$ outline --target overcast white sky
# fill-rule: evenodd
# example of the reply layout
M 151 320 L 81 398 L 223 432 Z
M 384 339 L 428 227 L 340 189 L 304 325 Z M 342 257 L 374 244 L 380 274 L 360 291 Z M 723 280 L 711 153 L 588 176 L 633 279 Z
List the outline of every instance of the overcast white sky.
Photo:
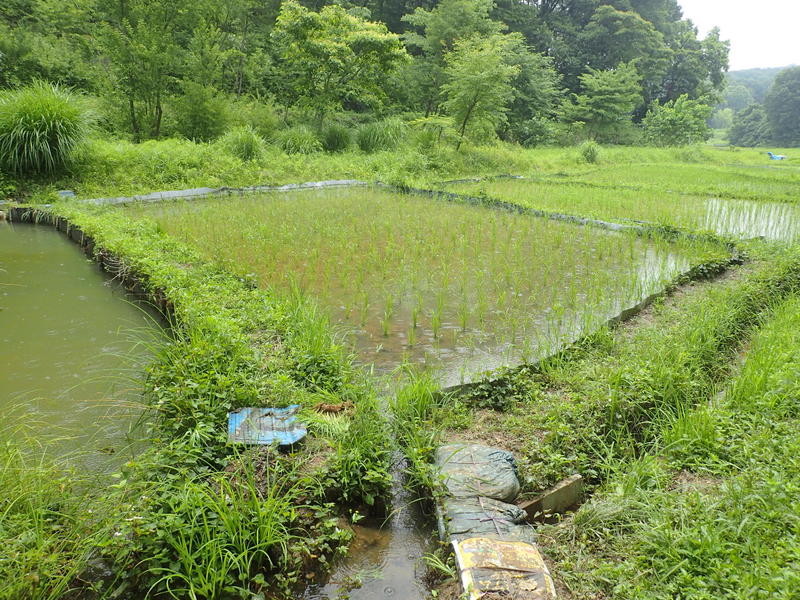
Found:
M 683 9 L 684 16 L 692 20 L 703 36 L 714 26 L 720 26 L 722 39 L 727 39 L 731 41 L 730 70 L 737 70 L 761 67 L 777 67 L 795 64 L 800 66 L 800 0 L 678 0 Z

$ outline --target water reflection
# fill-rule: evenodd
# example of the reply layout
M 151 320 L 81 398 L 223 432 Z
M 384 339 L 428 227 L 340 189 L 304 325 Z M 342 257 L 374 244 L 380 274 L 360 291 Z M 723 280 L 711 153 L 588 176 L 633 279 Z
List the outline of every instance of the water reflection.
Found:
M 60 455 L 75 453 L 80 455 L 80 465 L 90 469 L 102 469 L 103 465 L 121 462 L 130 447 L 130 431 L 141 413 L 141 388 L 144 365 L 151 355 L 152 342 L 160 335 L 151 317 L 127 300 L 123 288 L 107 279 L 76 245 L 52 228 L 25 224 L 0 224 L 0 408 L 4 412 L 3 427 L 22 426 L 32 438 L 44 441 L 58 440 L 52 446 Z
M 706 203 L 706 211 L 703 228 L 722 234 L 746 238 L 763 237 L 767 239 L 791 242 L 798 239 L 800 232 L 800 210 L 794 204 L 771 202 L 759 202 L 735 200 L 709 199 Z

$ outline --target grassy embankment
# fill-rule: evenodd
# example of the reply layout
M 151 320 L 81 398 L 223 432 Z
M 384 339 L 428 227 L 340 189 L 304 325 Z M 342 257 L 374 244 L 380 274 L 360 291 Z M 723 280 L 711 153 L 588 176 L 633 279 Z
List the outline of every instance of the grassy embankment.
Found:
M 326 557 L 341 549 L 349 534 L 337 525 L 340 508 L 377 505 L 390 482 L 386 436 L 370 383 L 353 367 L 351 357 L 335 340 L 326 318 L 310 301 L 300 298 L 279 300 L 207 262 L 194 251 L 169 238 L 152 224 L 132 223 L 125 216 L 64 203 L 53 208 L 93 238 L 107 268 L 119 275 L 132 275 L 155 297 L 167 298 L 174 337 L 150 367 L 145 390 L 156 432 L 152 449 L 125 466 L 114 490 L 73 489 L 69 477 L 50 474 L 58 468 L 43 464 L 25 475 L 34 485 L 3 486 L 1 518 L 4 544 L 12 551 L 0 564 L 0 598 L 58 598 L 66 588 L 113 590 L 136 597 L 246 597 L 267 589 L 287 592 L 308 567 L 317 568 Z M 232 408 L 254 405 L 283 406 L 300 403 L 311 430 L 309 442 L 293 457 L 269 451 L 239 455 L 225 440 L 226 413 Z M 3 473 L 12 478 L 33 460 L 11 434 L 3 456 Z M 320 415 L 313 407 L 320 403 L 352 405 L 340 416 Z
M 615 147 L 602 148 L 597 164 L 587 163 L 578 148 L 540 148 L 528 149 L 506 144 L 464 147 L 460 152 L 448 146 L 427 146 L 408 138 L 395 148 L 370 152 L 355 150 L 334 153 L 288 154 L 276 146 L 269 146 L 252 160 L 243 160 L 233 154 L 223 142 L 199 143 L 183 140 L 150 141 L 141 144 L 97 139 L 86 142 L 66 173 L 33 180 L 0 180 L 0 192 L 41 201 L 51 200 L 54 189 L 72 189 L 81 197 L 120 196 L 172 189 L 227 186 L 237 187 L 260 184 L 279 184 L 327 179 L 351 178 L 425 187 L 442 180 L 510 173 L 525 175 L 554 175 L 567 172 L 571 176 L 616 166 L 625 171 L 629 165 L 718 166 L 734 165 L 744 167 L 771 165 L 764 152 L 756 149 L 728 150 L 700 146 L 674 149 Z M 777 167 L 790 170 L 797 164 L 793 158 Z

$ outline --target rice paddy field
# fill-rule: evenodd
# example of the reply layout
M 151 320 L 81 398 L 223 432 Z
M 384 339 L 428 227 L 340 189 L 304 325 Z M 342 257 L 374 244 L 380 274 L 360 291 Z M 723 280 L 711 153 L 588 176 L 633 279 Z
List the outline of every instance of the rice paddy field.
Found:
M 800 236 L 800 208 L 793 202 L 800 198 L 800 171 L 786 167 L 772 169 L 751 167 L 725 170 L 711 166 L 630 165 L 609 167 L 567 177 L 554 176 L 532 179 L 500 179 L 443 185 L 445 190 L 472 196 L 485 196 L 541 210 L 619 221 L 641 221 L 693 230 L 711 231 L 717 234 L 741 238 L 764 237 L 770 240 L 795 242 Z
M 131 205 L 125 209 L 131 216 L 154 218 L 163 231 L 201 250 L 204 255 L 282 295 L 301 293 L 317 299 L 334 322 L 343 326 L 361 362 L 385 374 L 408 362 L 433 366 L 444 385 L 473 380 L 484 371 L 540 358 L 658 291 L 693 266 L 727 256 L 722 248 L 711 243 L 691 242 L 673 243 L 487 208 L 392 192 L 378 188 L 339 188 L 155 205 Z
M 714 165 L 705 163 L 695 164 L 658 163 L 605 165 L 578 172 L 569 172 L 570 181 L 578 181 L 596 186 L 625 187 L 640 190 L 661 190 L 685 194 L 766 201 L 782 201 L 795 202 L 800 196 L 800 170 L 797 166 L 785 165 Z M 553 178 L 564 177 L 565 174 L 554 174 Z

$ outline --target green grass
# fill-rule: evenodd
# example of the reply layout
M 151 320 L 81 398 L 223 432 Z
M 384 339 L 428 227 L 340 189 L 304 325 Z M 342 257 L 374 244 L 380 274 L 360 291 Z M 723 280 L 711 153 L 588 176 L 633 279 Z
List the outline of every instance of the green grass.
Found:
M 797 408 L 798 388 L 796 375 L 800 367 L 800 300 L 794 295 L 777 307 L 763 327 L 754 335 L 741 368 L 721 399 L 687 412 L 665 428 L 664 444 L 658 452 L 639 459 L 616 476 L 568 522 L 547 532 L 575 598 L 594 597 L 599 593 L 612 598 L 793 598 L 800 582 L 796 567 L 800 554 L 800 507 L 797 502 L 800 471 Z
M 80 99 L 65 88 L 41 81 L 37 81 L 26 87 L 0 93 L 0 168 L 15 175 L 47 175 L 61 171 L 69 165 L 76 149 L 83 141 L 89 130 L 89 116 Z
M 110 523 L 95 526 L 94 552 L 108 563 L 115 577 L 109 582 L 95 582 L 142 598 L 157 591 L 170 597 L 212 597 L 264 590 L 290 595 L 289 588 L 302 575 L 310 556 L 331 556 L 347 537 L 337 526 L 336 507 L 326 501 L 329 494 L 339 499 L 340 508 L 379 505 L 389 486 L 389 450 L 384 419 L 379 414 L 374 390 L 336 340 L 324 314 L 306 297 L 278 299 L 204 260 L 197 252 L 168 237 L 153 224 L 133 222 L 118 212 L 63 203 L 56 210 L 92 236 L 107 258 L 109 251 L 124 260 L 116 269 L 137 275 L 141 285 L 155 296 L 168 298 L 173 321 L 173 341 L 165 346 L 148 371 L 146 390 L 151 419 L 157 426 L 152 448 L 124 467 L 118 484 L 106 497 L 115 508 Z M 301 404 L 307 412 L 322 402 L 351 404 L 346 427 L 315 428 L 302 448 L 274 471 L 263 468 L 245 477 L 244 487 L 237 487 L 236 452 L 226 442 L 226 413 L 234 407 Z M 45 542 L 55 549 L 57 530 L 44 529 Z M 275 459 L 267 455 L 254 461 L 269 468 Z M 56 557 L 56 563 L 68 565 L 68 560 Z M 23 567 L 13 566 L 10 573 L 19 573 Z M 48 575 L 45 586 L 57 581 Z
M 0 557 L 0 599 L 7 600 L 22 598 L 40 600 L 63 597 L 73 586 L 76 577 L 85 570 L 87 555 L 96 539 L 97 531 L 93 527 L 100 518 L 100 514 L 93 514 L 86 509 L 97 503 L 90 503 L 91 486 L 88 478 L 54 462 L 43 448 L 22 427 L 7 422 L 0 432 L 0 533 L 3 543 L 3 551 Z
M 670 243 L 485 208 L 368 188 L 286 193 L 164 205 L 131 205 L 126 214 L 152 216 L 163 231 L 199 249 L 205 257 L 284 296 L 297 287 L 318 299 L 335 321 L 348 325 L 361 360 L 385 373 L 406 361 L 441 365 L 453 383 L 487 369 L 540 357 L 661 289 L 690 268 L 709 261 L 726 259 L 726 250 L 709 243 Z
M 681 228 L 694 231 L 709 231 L 721 235 L 748 238 L 762 236 L 772 240 L 795 241 L 800 237 L 800 209 L 789 203 L 711 198 L 705 196 L 673 193 L 654 186 L 635 189 L 621 185 L 594 186 L 581 183 L 581 177 L 569 177 L 559 181 L 552 179 L 529 180 L 523 179 L 496 179 L 473 183 L 452 184 L 445 186 L 446 190 L 467 195 L 492 198 L 535 209 L 623 222 L 643 221 L 658 225 Z M 692 180 L 692 167 L 683 165 L 680 169 L 686 169 L 684 176 L 688 182 Z M 692 186 L 675 183 L 676 189 Z
M 169 298 L 175 317 L 175 337 L 148 374 L 148 392 L 159 431 L 153 450 L 125 467 L 116 487 L 106 495 L 111 517 L 87 523 L 77 516 L 89 504 L 64 473 L 9 445 L 3 459 L 3 538 L 18 562 L 0 561 L 0 574 L 12 597 L 55 598 L 84 566 L 89 550 L 107 561 L 117 578 L 109 588 L 144 597 L 150 590 L 177 597 L 274 592 L 287 594 L 313 556 L 331 557 L 346 541 L 329 498 L 348 506 L 378 503 L 389 486 L 389 425 L 409 458 L 412 481 L 426 487 L 437 485 L 429 461 L 436 444 L 447 437 L 484 439 L 517 452 L 527 495 L 579 469 L 597 497 L 566 526 L 541 537 L 557 565 L 556 576 L 579 597 L 672 598 L 680 584 L 696 598 L 735 596 L 734 588 L 786 598 L 796 586 L 787 564 L 796 563 L 793 504 L 796 445 L 793 440 L 796 304 L 779 311 L 781 335 L 756 340 L 738 379 L 733 366 L 739 351 L 780 300 L 796 290 L 800 274 L 797 252 L 748 245 L 754 261 L 720 280 L 683 287 L 633 326 L 601 330 L 536 369 L 523 369 L 464 398 L 440 397 L 429 373 L 415 374 L 390 404 L 392 418 L 385 422 L 370 382 L 360 374 L 329 321 L 331 306 L 320 291 L 320 305 L 301 294 L 252 289 L 251 281 L 275 268 L 265 259 L 279 221 L 290 239 L 308 229 L 301 249 L 312 260 L 316 249 L 308 225 L 276 201 L 251 199 L 253 215 L 273 221 L 263 226 L 253 217 L 239 233 L 224 202 L 211 201 L 197 232 L 220 243 L 199 251 L 196 238 L 181 243 L 147 219 L 132 221 L 123 213 L 59 203 L 54 210 L 73 219 L 102 246 L 118 254 L 150 290 Z M 585 205 L 592 216 L 622 219 L 630 214 L 608 215 L 616 195 L 626 208 L 649 207 L 665 218 L 660 222 L 695 228 L 691 206 L 682 224 L 668 198 L 689 199 L 719 190 L 760 197 L 765 188 L 789 196 L 794 184 L 794 159 L 773 168 L 757 150 L 602 148 L 595 165 L 587 164 L 576 147 L 524 150 L 511 146 L 448 148 L 401 144 L 395 151 L 292 154 L 272 146 L 250 161 L 231 155 L 224 145 L 173 141 L 138 144 L 92 141 L 69 173 L 53 183 L 89 197 L 211 185 L 246 185 L 347 177 L 420 185 L 459 177 L 514 172 L 536 176 L 541 190 L 568 190 L 557 202 Z M 308 443 L 298 454 L 276 460 L 260 455 L 239 457 L 224 445 L 224 414 L 234 406 L 300 403 L 311 425 Z M 382 294 L 374 303 L 381 338 L 403 312 L 411 325 L 404 337 L 448 323 L 458 332 L 473 322 L 472 303 L 453 278 L 455 297 L 421 302 L 413 293 L 402 308 Z M 437 264 L 459 264 L 451 243 L 480 268 L 482 252 L 440 234 L 453 228 L 446 219 L 409 244 L 377 228 L 393 262 L 384 280 L 405 279 L 404 252 L 413 247 L 410 260 L 436 272 Z M 553 263 L 581 269 L 620 254 L 648 241 L 628 239 L 626 246 L 582 244 L 580 253 L 565 247 L 576 227 L 549 223 L 537 241 Z M 354 252 L 351 245 L 368 199 L 359 206 L 340 205 L 339 231 L 317 250 L 346 274 L 355 253 L 368 258 L 380 255 L 375 244 Z M 353 402 L 353 411 L 341 417 L 323 417 L 313 410 L 318 402 Z M 391 218 L 403 234 L 416 231 L 425 206 Z M 461 212 L 464 238 L 475 233 L 473 208 L 447 206 Z M 713 493 L 675 493 L 686 482 L 696 488 L 710 482 Z M 516 231 L 507 214 L 492 225 L 496 232 Z M 233 267 L 238 252 L 264 271 Z M 726 175 L 770 174 L 725 186 Z M 520 252 L 516 267 L 531 276 L 525 260 L 536 252 Z M 598 168 L 616 172 L 623 181 L 604 182 Z M 558 173 L 572 173 L 580 182 L 564 185 Z M 713 401 L 718 389 L 730 386 L 724 401 Z M 735 562 L 744 545 L 749 564 Z M 446 261 L 424 254 L 431 249 L 449 257 Z M 351 294 L 354 315 L 364 305 Z M 548 282 L 554 270 L 533 274 Z M 20 179 L 22 191 L 39 186 Z M 225 243 L 234 232 L 242 243 Z M 553 295 L 542 306 L 556 309 Z M 336 223 L 336 214 L 316 221 Z
M 574 176 L 570 179 L 601 186 L 624 187 L 640 190 L 660 190 L 715 197 L 765 201 L 797 202 L 800 197 L 800 169 L 796 166 L 777 166 L 767 163 L 756 166 L 725 166 L 702 164 L 645 164 L 618 166 L 606 166 Z
M 270 143 L 258 160 L 243 160 L 234 155 L 222 140 L 210 144 L 172 139 L 134 144 L 129 142 L 97 139 L 89 140 L 76 157 L 70 171 L 56 178 L 48 189 L 72 189 L 83 197 L 95 197 L 129 195 L 163 190 L 212 186 L 243 186 L 261 184 L 280 184 L 313 180 L 348 178 L 383 181 L 425 187 L 444 180 L 508 173 L 543 176 L 567 173 L 578 175 L 601 167 L 651 164 L 772 167 L 763 151 L 754 149 L 735 151 L 705 147 L 675 149 L 603 147 L 597 165 L 587 165 L 577 147 L 527 149 L 500 143 L 490 146 L 465 146 L 458 152 L 446 144 L 424 144 L 407 135 L 396 149 L 367 153 L 353 148 L 332 154 L 319 151 L 309 154 L 288 154 L 282 150 L 274 136 L 270 136 Z M 21 178 L 16 181 L 13 193 L 25 196 L 41 193 L 43 185 L 40 179 Z M 775 168 L 796 169 L 794 158 Z M 264 138 L 268 134 L 259 131 L 257 118 L 251 124 Z

